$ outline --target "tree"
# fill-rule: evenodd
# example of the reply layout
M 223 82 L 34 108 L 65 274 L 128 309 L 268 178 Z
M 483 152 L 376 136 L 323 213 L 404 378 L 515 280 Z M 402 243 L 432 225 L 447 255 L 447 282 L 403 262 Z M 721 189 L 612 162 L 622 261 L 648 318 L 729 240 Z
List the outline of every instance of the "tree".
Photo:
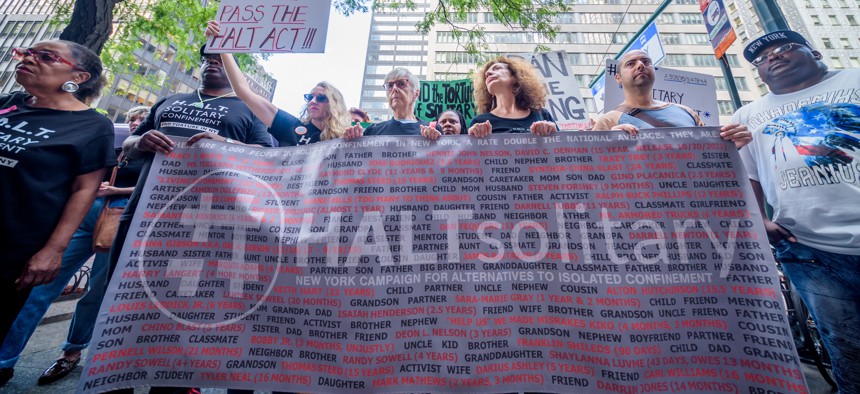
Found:
M 74 5 L 74 9 L 68 24 L 59 37 L 61 39 L 78 43 L 88 47 L 97 53 L 101 53 L 103 46 L 110 36 L 112 31 L 112 23 L 114 11 L 116 4 L 124 0 L 77 0 Z
M 214 18 L 219 0 L 79 0 L 75 0 L 74 9 L 60 38 L 80 43 L 100 53 L 105 46 L 114 24 L 118 25 L 118 31 L 109 45 L 123 60 L 128 60 L 135 49 L 139 48 L 137 37 L 149 36 L 154 43 L 175 45 L 181 58 L 202 41 L 203 27 L 206 21 Z M 557 14 L 571 10 L 570 0 L 437 0 L 435 8 L 416 24 L 417 31 L 426 34 L 437 24 L 446 24 L 452 27 L 452 33 L 469 52 L 476 53 L 485 47 L 483 29 L 477 24 L 468 25 L 462 22 L 468 13 L 478 11 L 491 12 L 496 20 L 513 29 L 537 32 L 552 41 L 558 31 L 558 26 L 553 23 Z M 415 0 L 333 0 L 335 9 L 348 16 L 356 12 L 368 12 L 371 8 L 380 12 L 396 12 L 403 9 L 415 9 Z

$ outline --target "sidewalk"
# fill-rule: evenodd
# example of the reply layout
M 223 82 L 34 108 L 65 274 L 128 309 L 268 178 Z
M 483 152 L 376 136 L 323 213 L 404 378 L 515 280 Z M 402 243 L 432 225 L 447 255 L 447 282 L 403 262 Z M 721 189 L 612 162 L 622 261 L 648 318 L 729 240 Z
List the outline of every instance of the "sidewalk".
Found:
M 25 349 L 15 369 L 15 376 L 4 387 L 0 387 L 0 393 L 19 394 L 42 393 L 46 394 L 67 393 L 74 393 L 77 383 L 85 365 L 80 365 L 67 377 L 51 385 L 39 386 L 36 383 L 39 376 L 60 354 L 59 347 L 65 339 L 68 331 L 70 320 L 45 324 L 38 327 L 32 339 Z M 826 394 L 833 393 L 814 367 L 803 364 L 805 376 L 809 385 L 810 394 Z M 204 389 L 203 394 L 225 394 L 227 390 L 221 389 Z M 135 394 L 141 394 L 147 393 L 146 389 L 136 389 Z

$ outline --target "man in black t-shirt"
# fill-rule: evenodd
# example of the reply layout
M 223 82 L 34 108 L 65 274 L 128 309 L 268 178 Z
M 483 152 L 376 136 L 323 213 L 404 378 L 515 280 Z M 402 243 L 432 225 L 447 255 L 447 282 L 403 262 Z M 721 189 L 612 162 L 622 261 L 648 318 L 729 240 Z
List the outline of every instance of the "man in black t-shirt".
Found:
M 191 145 L 201 139 L 211 139 L 234 144 L 273 147 L 273 140 L 266 127 L 234 93 L 222 65 L 220 56 L 216 54 L 206 54 L 201 47 L 202 75 L 202 87 L 193 93 L 179 94 L 173 95 L 157 102 L 146 119 L 123 144 L 123 151 L 131 158 L 142 157 L 146 160 L 136 187 L 120 220 L 116 237 L 110 254 L 110 274 L 111 278 L 116 267 L 135 212 L 156 152 L 167 154 L 173 150 L 174 143 L 169 136 L 190 137 L 187 144 Z M 150 392 L 171 392 L 175 388 L 155 388 Z M 133 392 L 130 390 L 118 390 L 113 393 Z

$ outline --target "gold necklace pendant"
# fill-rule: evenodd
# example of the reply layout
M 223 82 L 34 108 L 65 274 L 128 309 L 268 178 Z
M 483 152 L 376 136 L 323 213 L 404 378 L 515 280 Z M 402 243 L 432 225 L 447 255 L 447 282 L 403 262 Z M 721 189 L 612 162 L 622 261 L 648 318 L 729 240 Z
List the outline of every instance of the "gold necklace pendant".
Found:
M 235 92 L 232 91 L 216 97 L 212 97 L 207 99 L 203 99 L 200 93 L 199 88 L 196 92 L 199 100 L 198 102 L 190 104 L 193 107 L 200 109 L 204 108 L 204 103 L 214 100 L 227 97 L 231 97 L 235 96 Z

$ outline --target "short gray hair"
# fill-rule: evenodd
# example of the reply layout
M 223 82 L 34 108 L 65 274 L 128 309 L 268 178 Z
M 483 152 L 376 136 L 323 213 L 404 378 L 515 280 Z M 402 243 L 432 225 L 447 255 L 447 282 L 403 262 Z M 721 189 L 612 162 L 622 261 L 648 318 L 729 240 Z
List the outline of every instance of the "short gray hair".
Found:
M 131 118 L 141 115 L 145 117 L 150 113 L 150 107 L 146 106 L 135 106 L 128 110 L 125 114 L 125 120 L 127 124 Z
M 387 74 L 385 78 L 385 83 L 392 80 L 407 79 L 416 91 L 420 88 L 420 82 L 418 78 L 407 69 L 402 67 L 398 67 L 393 69 Z

